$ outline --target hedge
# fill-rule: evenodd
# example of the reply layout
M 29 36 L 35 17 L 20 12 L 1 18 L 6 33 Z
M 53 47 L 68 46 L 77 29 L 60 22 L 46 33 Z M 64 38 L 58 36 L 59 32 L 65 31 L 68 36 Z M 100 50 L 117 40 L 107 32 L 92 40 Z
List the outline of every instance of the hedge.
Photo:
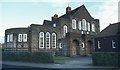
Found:
M 100 66 L 115 66 L 120 67 L 120 62 L 119 64 L 120 58 L 119 60 L 120 54 L 120 53 L 114 52 L 96 52 L 92 54 L 92 57 L 93 65 Z
M 31 62 L 45 63 L 53 63 L 54 62 L 52 53 L 48 52 L 2 52 L 2 60 L 7 60 L 14 61 L 18 61 Z

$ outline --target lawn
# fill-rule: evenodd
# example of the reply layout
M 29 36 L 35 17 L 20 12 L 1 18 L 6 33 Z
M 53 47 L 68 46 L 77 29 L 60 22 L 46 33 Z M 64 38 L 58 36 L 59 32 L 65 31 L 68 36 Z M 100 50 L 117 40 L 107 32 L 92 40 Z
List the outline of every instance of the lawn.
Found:
M 70 60 L 71 58 L 71 57 L 59 56 L 54 56 L 53 59 L 54 59 L 54 63 L 63 64 L 66 60 Z

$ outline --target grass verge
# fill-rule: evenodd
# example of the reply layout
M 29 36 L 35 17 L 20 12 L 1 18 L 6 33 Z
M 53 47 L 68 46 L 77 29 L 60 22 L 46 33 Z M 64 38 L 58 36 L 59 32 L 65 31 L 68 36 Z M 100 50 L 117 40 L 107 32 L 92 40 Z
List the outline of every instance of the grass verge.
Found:
M 66 60 L 70 60 L 71 58 L 71 57 L 59 56 L 54 56 L 53 59 L 54 59 L 54 63 L 59 64 L 63 64 Z

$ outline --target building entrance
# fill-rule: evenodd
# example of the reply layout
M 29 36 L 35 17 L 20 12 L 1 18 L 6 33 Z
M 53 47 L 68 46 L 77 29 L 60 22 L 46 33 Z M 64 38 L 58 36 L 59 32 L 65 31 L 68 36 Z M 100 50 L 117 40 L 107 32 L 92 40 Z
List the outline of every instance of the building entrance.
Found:
M 76 56 L 79 52 L 79 49 L 78 51 L 79 48 L 78 49 L 79 46 L 79 41 L 77 40 L 73 40 L 71 50 L 72 56 Z

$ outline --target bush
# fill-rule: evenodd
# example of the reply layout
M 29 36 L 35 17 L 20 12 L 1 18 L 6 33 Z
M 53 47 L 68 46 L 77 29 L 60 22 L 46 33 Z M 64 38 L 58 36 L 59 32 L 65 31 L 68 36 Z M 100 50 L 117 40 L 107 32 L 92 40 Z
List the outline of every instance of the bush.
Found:
M 118 53 L 120 56 L 120 53 L 114 52 L 97 52 L 93 53 L 92 57 L 93 65 L 102 66 L 119 66 L 118 61 L 120 61 L 119 57 L 118 59 Z
M 48 52 L 2 52 L 2 56 L 3 54 L 2 59 L 2 60 L 6 60 L 15 61 L 19 61 L 32 62 L 36 62 L 49 63 L 53 63 L 54 62 L 53 58 L 52 53 Z

